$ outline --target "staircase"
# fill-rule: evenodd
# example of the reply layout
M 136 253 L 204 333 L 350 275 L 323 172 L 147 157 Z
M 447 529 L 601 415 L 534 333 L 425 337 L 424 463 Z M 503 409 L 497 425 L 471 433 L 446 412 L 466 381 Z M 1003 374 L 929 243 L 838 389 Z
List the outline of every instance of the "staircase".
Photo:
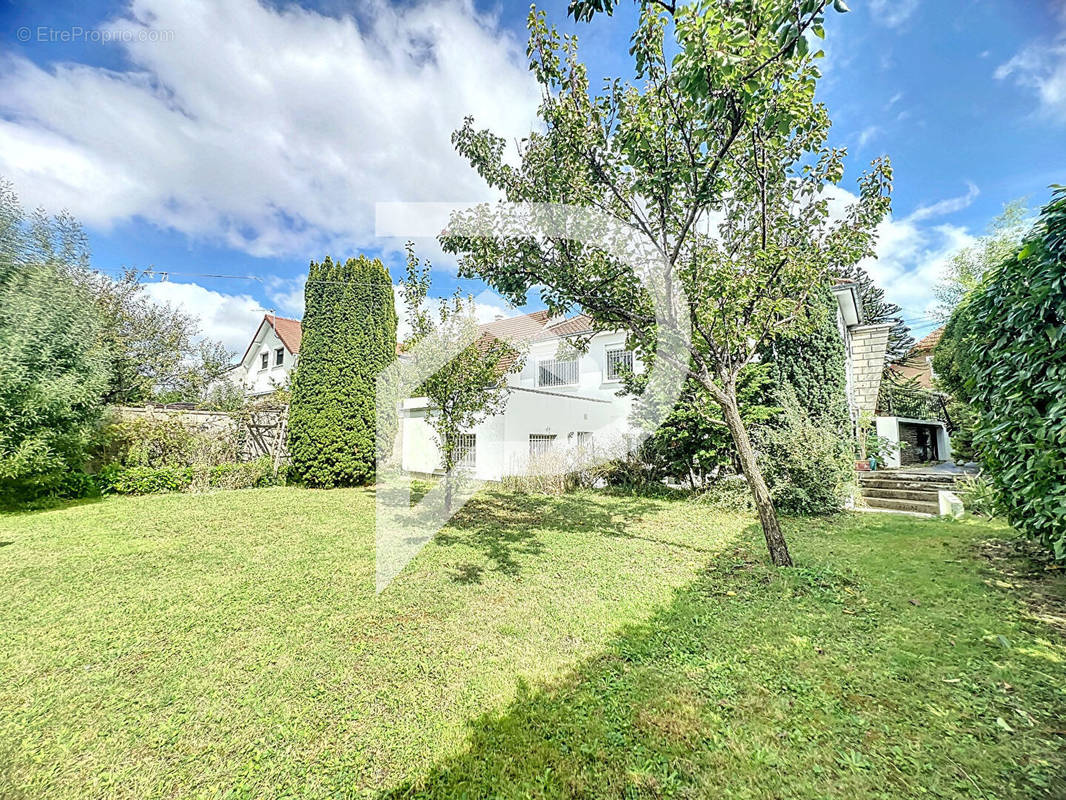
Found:
M 948 474 L 909 472 L 901 470 L 885 470 L 859 473 L 859 480 L 863 499 L 867 507 L 886 510 L 914 512 L 935 515 L 939 514 L 939 490 L 954 490 L 956 476 Z

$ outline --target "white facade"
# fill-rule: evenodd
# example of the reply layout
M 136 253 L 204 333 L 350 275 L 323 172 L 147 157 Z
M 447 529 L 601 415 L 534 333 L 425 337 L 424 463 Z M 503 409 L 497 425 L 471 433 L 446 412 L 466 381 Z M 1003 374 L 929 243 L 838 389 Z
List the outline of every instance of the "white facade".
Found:
M 247 395 L 254 396 L 270 394 L 278 388 L 288 385 L 291 373 L 298 358 L 298 352 L 294 353 L 278 333 L 278 317 L 266 316 L 263 320 L 240 362 L 231 370 L 230 379 L 241 383 Z M 281 320 L 297 327 L 299 323 L 293 320 Z
M 617 396 L 622 384 L 608 363 L 632 363 L 636 373 L 642 368 L 625 349 L 625 335 L 618 331 L 593 335 L 583 353 L 572 353 L 561 337 L 544 338 L 529 345 L 523 369 L 506 377 L 510 390 L 504 412 L 489 418 L 471 430 L 473 454 L 466 460 L 475 478 L 496 481 L 507 475 L 519 475 L 527 473 L 533 452 L 565 460 L 569 454 L 607 448 L 614 452 L 624 449 L 634 432 L 630 429 L 629 418 L 634 398 Z M 400 433 L 403 469 L 420 473 L 440 472 L 442 465 L 435 434 L 426 419 L 428 404 L 427 398 L 410 398 L 401 405 Z

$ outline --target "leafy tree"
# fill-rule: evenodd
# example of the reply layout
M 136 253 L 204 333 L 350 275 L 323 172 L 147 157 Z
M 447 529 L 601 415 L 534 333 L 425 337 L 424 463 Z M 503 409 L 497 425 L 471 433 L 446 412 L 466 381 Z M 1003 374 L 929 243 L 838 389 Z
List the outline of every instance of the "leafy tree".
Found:
M 752 492 L 773 563 L 787 566 L 791 559 L 738 402 L 738 378 L 768 339 L 813 328 L 809 293 L 847 265 L 872 254 L 875 227 L 887 211 L 891 169 L 881 160 L 860 180 L 860 198 L 839 221 L 831 221 L 822 188 L 842 180 L 844 151 L 825 144 L 830 121 L 825 107 L 814 100 L 818 53 L 808 52 L 808 35 L 822 37 L 826 2 L 781 0 L 757 4 L 717 1 L 678 6 L 644 1 L 631 45 L 637 83 L 612 78 L 598 94 L 592 91 L 573 36 L 562 39 L 535 8 L 529 16 L 529 64 L 542 88 L 541 126 L 520 143 L 517 164 L 505 157 L 506 140 L 476 129 L 471 118 L 452 136 L 455 146 L 487 182 L 511 202 L 561 202 L 598 209 L 639 234 L 680 281 L 689 300 L 685 313 L 693 334 L 687 353 L 670 365 L 696 378 L 721 410 Z M 629 266 L 602 249 L 549 235 L 495 239 L 460 235 L 466 222 L 492 220 L 493 209 L 482 207 L 456 218 L 441 243 L 459 255 L 462 272 L 481 277 L 505 296 L 520 304 L 534 285 L 553 313 L 582 307 L 598 330 L 624 328 L 637 350 L 649 357 L 659 339 L 677 340 L 677 330 L 658 327 L 650 294 Z M 582 19 L 614 6 L 609 0 L 574 4 L 574 14 Z M 721 223 L 711 231 L 711 211 Z
M 301 353 L 292 380 L 288 435 L 293 472 L 307 485 L 326 488 L 367 483 L 373 477 L 379 448 L 376 427 L 376 377 L 395 358 L 397 320 L 390 277 L 380 260 L 371 260 L 363 256 L 336 263 L 327 256 L 322 262 L 311 262 L 306 286 Z
M 992 221 L 986 234 L 971 245 L 958 251 L 947 265 L 943 274 L 932 290 L 938 303 L 933 316 L 945 322 L 967 294 L 979 285 L 983 276 L 992 268 L 1002 263 L 1016 252 L 1028 226 L 1028 210 L 1024 200 L 1018 199 L 1006 204 L 1002 213 Z
M 27 219 L 10 184 L 0 182 L 0 493 L 9 501 L 61 490 L 67 475 L 82 468 L 90 438 L 101 411 L 101 397 L 108 381 L 107 360 L 101 339 L 103 324 L 86 290 L 73 276 L 87 264 L 87 251 L 81 230 L 69 216 L 48 217 L 41 211 Z
M 445 513 L 451 512 L 456 480 L 456 467 L 463 452 L 460 437 L 489 417 L 504 411 L 509 393 L 503 375 L 522 368 L 523 358 L 512 345 L 488 334 L 479 334 L 474 314 L 474 300 L 457 293 L 450 298 L 441 299 L 435 316 L 428 306 L 431 264 L 416 258 L 412 243 L 408 243 L 406 271 L 401 290 L 410 321 L 411 334 L 402 347 L 406 351 L 418 344 L 430 360 L 432 352 L 449 352 L 459 342 L 472 341 L 419 387 L 415 392 L 430 399 L 427 421 L 434 430 L 445 473 Z
M 884 290 L 878 286 L 868 272 L 859 265 L 855 264 L 846 267 L 841 273 L 841 277 L 847 278 L 856 283 L 859 300 L 865 321 L 869 324 L 875 324 L 892 322 L 885 357 L 886 363 L 894 363 L 906 356 L 916 342 L 910 334 L 910 328 L 903 320 L 901 306 L 887 301 Z
M 202 337 L 197 317 L 169 304 L 157 302 L 145 294 L 142 272 L 128 271 L 119 280 L 83 269 L 78 277 L 93 297 L 104 320 L 104 340 L 109 356 L 111 378 L 103 400 L 109 405 L 128 405 L 154 401 L 158 402 L 203 401 L 212 385 L 230 368 L 234 356 L 222 343 Z
M 689 377 L 675 407 L 643 445 L 640 456 L 653 467 L 655 480 L 670 477 L 688 481 L 692 487 L 704 487 L 712 477 L 717 477 L 724 469 L 737 468 L 737 454 L 728 428 L 717 406 L 701 382 Z M 767 422 L 781 410 L 770 404 L 773 364 L 750 364 L 738 374 L 737 385 L 738 406 L 745 424 L 749 426 Z
M 952 314 L 934 357 L 934 366 L 948 387 L 976 411 L 974 446 L 997 491 L 1011 523 L 1048 545 L 1058 560 L 1066 560 L 1066 268 L 1066 187 L 1057 187 L 1019 251 L 985 272 L 979 285 L 968 293 Z

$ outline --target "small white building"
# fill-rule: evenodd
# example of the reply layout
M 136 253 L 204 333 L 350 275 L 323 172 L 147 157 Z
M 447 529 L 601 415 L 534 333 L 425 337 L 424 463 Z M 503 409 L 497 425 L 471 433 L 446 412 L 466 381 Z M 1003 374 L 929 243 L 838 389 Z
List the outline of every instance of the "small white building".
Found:
M 278 388 L 288 386 L 290 375 L 298 360 L 302 335 L 301 321 L 269 314 L 264 317 L 243 356 L 230 372 L 230 379 L 241 384 L 247 395 L 252 397 L 270 394 Z

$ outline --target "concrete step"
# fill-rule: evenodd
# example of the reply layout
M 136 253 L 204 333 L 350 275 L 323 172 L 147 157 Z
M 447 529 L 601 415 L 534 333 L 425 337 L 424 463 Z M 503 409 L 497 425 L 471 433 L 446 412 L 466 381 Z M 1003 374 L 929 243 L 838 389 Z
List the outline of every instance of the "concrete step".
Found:
M 865 498 L 896 499 L 932 503 L 939 503 L 939 490 L 920 490 L 896 488 L 864 487 L 862 493 Z
M 954 484 L 895 480 L 873 480 L 861 482 L 861 487 L 864 492 L 870 490 L 903 490 L 936 492 L 942 489 L 954 490 Z
M 858 473 L 860 481 L 900 480 L 911 482 L 955 484 L 959 476 L 948 473 L 931 473 L 909 472 L 902 470 L 872 470 Z
M 939 505 L 935 502 L 921 502 L 912 500 L 883 498 L 864 498 L 866 505 L 870 507 L 890 510 L 914 512 L 935 515 L 939 515 Z

